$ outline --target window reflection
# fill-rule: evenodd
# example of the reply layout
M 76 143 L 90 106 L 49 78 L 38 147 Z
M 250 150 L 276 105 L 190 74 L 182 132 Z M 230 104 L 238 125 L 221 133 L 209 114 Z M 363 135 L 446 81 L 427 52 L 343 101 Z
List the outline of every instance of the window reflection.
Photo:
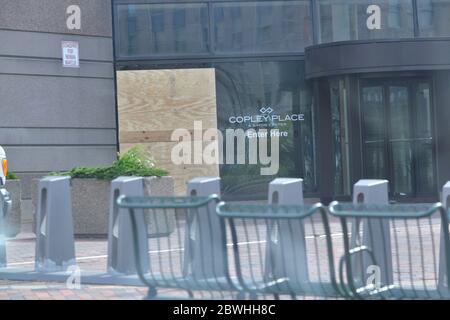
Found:
M 280 170 L 277 176 L 261 176 L 260 171 L 261 165 L 234 165 L 228 164 L 221 166 L 221 175 L 223 183 L 223 193 L 227 198 L 238 199 L 241 195 L 245 198 L 263 199 L 267 197 L 268 183 L 277 177 L 298 177 L 304 179 L 305 191 L 310 193 L 315 191 L 316 186 L 314 121 L 315 117 L 310 89 L 303 79 L 304 71 L 304 62 L 300 61 L 293 62 L 257 62 L 223 63 L 215 64 L 216 71 L 217 103 L 219 129 L 223 132 L 227 129 L 277 129 L 288 133 L 288 138 L 280 138 Z M 282 122 L 276 121 L 261 125 L 252 123 L 240 124 L 234 124 L 229 121 L 230 117 L 243 115 L 256 116 L 260 115 L 262 106 L 273 108 L 273 113 L 282 117 L 293 114 L 304 114 L 305 121 L 299 122 Z
M 384 103 L 383 87 L 379 86 L 366 86 L 362 88 L 362 116 L 364 159 L 364 178 L 373 179 L 384 179 L 388 178 L 386 164 L 385 134 L 386 130 Z
M 418 16 L 419 22 L 420 36 L 431 37 L 446 37 L 450 36 L 450 0 L 419 0 L 418 3 Z
M 199 0 L 198 3 L 116 4 L 116 38 L 117 54 L 122 57 L 134 57 L 168 55 L 220 54 L 301 53 L 308 46 L 313 44 L 313 36 L 310 0 L 274 1 L 213 1 Z M 412 38 L 416 36 L 425 37 L 450 37 L 450 0 L 417 0 L 418 32 L 414 34 L 414 0 L 313 0 L 317 2 L 315 15 L 317 19 L 317 42 L 322 43 L 355 40 Z M 379 6 L 381 13 L 381 29 L 368 27 L 368 18 L 372 15 L 367 11 L 370 5 Z M 215 43 L 212 48 L 209 43 Z
M 397 29 L 401 28 L 401 18 L 402 20 L 401 13 L 401 4 L 399 0 L 390 0 L 389 4 L 388 5 L 388 27 L 391 28 L 397 28 Z
M 206 4 L 144 4 L 140 5 L 118 5 L 118 54 L 122 56 L 143 56 L 153 54 L 157 55 L 182 53 L 189 54 L 209 52 L 208 41 L 208 13 Z
M 215 48 L 215 52 L 270 52 L 293 51 L 303 51 L 304 48 L 312 43 L 312 31 L 310 13 L 309 1 L 267 1 L 263 2 L 253 2 L 219 3 L 213 5 Z

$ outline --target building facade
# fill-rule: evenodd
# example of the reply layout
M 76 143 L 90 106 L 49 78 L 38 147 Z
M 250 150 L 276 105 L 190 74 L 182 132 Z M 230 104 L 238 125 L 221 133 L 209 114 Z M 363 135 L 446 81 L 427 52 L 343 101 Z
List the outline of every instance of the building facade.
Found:
M 71 169 L 76 166 L 96 166 L 110 164 L 117 156 L 116 104 L 113 55 L 112 20 L 112 9 L 110 0 L 57 0 L 0 0 L 0 144 L 6 149 L 11 170 L 18 174 L 22 181 L 22 196 L 24 200 L 31 199 L 30 183 L 32 179 L 49 172 Z M 64 68 L 62 62 L 62 44 L 65 41 L 77 42 L 79 46 L 79 68 Z M 72 21 L 72 14 L 79 14 L 80 21 Z M 79 13 L 73 11 L 73 5 L 80 9 Z
M 450 0 L 375 0 L 197 1 L 114 0 L 116 67 L 119 72 L 137 70 L 190 70 L 205 68 L 215 70 L 217 127 L 223 130 L 231 127 L 262 129 L 261 125 L 229 120 L 248 115 L 259 115 L 268 109 L 284 118 L 288 114 L 301 114 L 303 121 L 273 121 L 266 127 L 280 129 L 288 134 L 281 139 L 280 177 L 299 177 L 305 179 L 306 194 L 328 200 L 348 197 L 355 182 L 363 178 L 390 179 L 391 197 L 396 200 L 437 200 L 440 188 L 450 177 L 450 99 Z M 240 166 L 224 164 L 220 168 L 225 196 L 234 199 L 262 198 L 267 190 L 265 186 L 275 176 L 260 176 L 257 165 Z
M 450 0 L 75 0 L 0 0 L 0 102 L 2 109 L 0 120 L 0 141 L 9 155 L 11 166 L 25 181 L 50 171 L 68 170 L 75 166 L 95 166 L 111 164 L 119 148 L 123 151 L 135 144 L 147 146 L 159 165 L 168 169 L 177 180 L 177 191 L 182 195 L 185 182 L 194 176 L 219 175 L 223 178 L 223 193 L 226 199 L 264 199 L 268 182 L 277 177 L 303 177 L 307 195 L 325 200 L 349 198 L 353 183 L 363 178 L 389 179 L 393 200 L 437 201 L 440 188 L 450 177 L 450 56 Z M 224 133 L 229 129 L 280 130 L 280 167 L 276 174 L 260 175 L 264 162 L 243 165 L 227 161 L 217 164 L 173 164 L 174 130 L 184 129 L 190 137 L 200 122 L 202 133 L 213 127 Z M 79 46 L 79 68 L 63 68 L 61 46 L 63 41 L 76 41 Z M 81 10 L 80 26 L 69 26 L 73 4 Z

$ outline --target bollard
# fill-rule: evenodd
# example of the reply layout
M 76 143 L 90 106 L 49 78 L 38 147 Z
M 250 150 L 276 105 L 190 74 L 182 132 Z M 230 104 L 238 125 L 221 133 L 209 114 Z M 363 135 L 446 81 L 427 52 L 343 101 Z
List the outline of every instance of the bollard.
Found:
M 186 277 L 192 277 L 197 280 L 225 277 L 227 273 L 227 267 L 224 258 L 227 252 L 223 252 L 223 235 L 221 230 L 220 220 L 216 212 L 216 203 L 210 203 L 208 208 L 203 208 L 187 213 L 187 226 L 184 257 L 183 275 Z M 221 178 L 196 178 L 188 182 L 188 196 L 207 197 L 213 195 L 220 196 L 221 192 L 220 186 Z
M 136 273 L 136 267 L 134 251 L 134 246 L 132 230 L 131 217 L 128 210 L 119 208 L 117 204 L 117 200 L 121 195 L 130 196 L 135 196 L 140 197 L 144 195 L 143 184 L 143 178 L 139 177 L 119 177 L 111 182 L 111 192 L 108 231 L 108 257 L 107 268 L 110 273 L 126 274 L 128 275 Z M 142 209 L 134 211 L 138 228 L 138 234 L 141 252 L 142 261 L 141 265 L 144 271 L 148 270 L 148 243 L 145 217 Z
M 71 181 L 70 177 L 49 177 L 42 179 L 39 183 L 39 200 L 36 221 L 36 258 L 35 265 L 36 271 L 48 272 L 65 271 L 71 266 L 76 265 L 72 210 L 71 191 Z
M 392 254 L 389 221 L 384 221 L 380 219 L 363 220 L 363 231 L 362 242 L 359 238 L 359 228 L 361 220 L 357 219 L 353 222 L 351 243 L 352 247 L 365 246 L 369 247 L 372 251 L 377 262 L 381 275 L 380 279 L 381 283 L 375 285 L 387 286 L 393 284 L 393 275 Z M 354 185 L 354 203 L 387 205 L 389 202 L 388 193 L 389 181 L 385 180 L 362 180 Z M 363 264 L 361 267 L 361 259 L 357 257 L 352 258 L 352 267 L 355 278 L 362 282 L 362 286 L 370 285 L 374 283 L 367 283 L 369 277 L 373 275 L 369 268 L 375 263 L 369 259 L 367 254 L 362 260 Z
M 300 221 L 289 221 L 283 220 L 274 225 L 275 222 L 268 226 L 268 238 L 270 241 L 266 249 L 266 263 L 265 278 L 266 282 L 270 282 L 270 280 L 287 278 L 294 279 L 298 282 L 308 282 L 308 272 L 304 224 Z M 269 204 L 292 205 L 304 205 L 303 194 L 303 179 L 275 179 L 269 186 Z M 282 254 L 284 253 L 293 253 L 291 254 Z M 298 265 L 302 267 L 297 269 Z
M 0 268 L 7 267 L 6 241 L 6 220 L 9 214 L 12 207 L 12 201 L 10 195 L 6 189 L 0 189 Z
M 450 253 L 446 253 L 445 251 L 443 231 L 440 238 L 440 251 L 439 270 L 438 289 L 444 292 L 449 290 L 448 283 L 448 279 L 446 261 L 446 255 Z M 450 208 L 450 182 L 447 182 L 443 188 L 442 195 L 442 200 L 441 202 L 447 211 L 447 213 Z M 442 226 L 443 229 L 446 226 Z M 450 266 L 447 267 L 450 269 Z

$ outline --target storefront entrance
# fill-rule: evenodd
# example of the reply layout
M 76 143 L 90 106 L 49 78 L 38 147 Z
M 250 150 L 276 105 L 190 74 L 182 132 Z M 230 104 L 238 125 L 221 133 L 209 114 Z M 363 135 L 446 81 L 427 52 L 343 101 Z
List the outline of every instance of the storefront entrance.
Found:
M 375 179 L 386 179 L 390 180 L 391 194 L 394 198 L 421 198 L 436 194 L 435 142 L 431 79 L 399 79 L 393 80 L 365 79 L 360 81 L 360 104 L 361 118 L 363 170 L 364 178 Z

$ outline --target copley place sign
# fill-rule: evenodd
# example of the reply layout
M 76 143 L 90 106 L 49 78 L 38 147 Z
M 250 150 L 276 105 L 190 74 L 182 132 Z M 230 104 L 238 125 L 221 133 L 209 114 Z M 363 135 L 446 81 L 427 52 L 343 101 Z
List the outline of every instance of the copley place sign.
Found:
M 305 120 L 305 114 L 292 114 L 284 116 L 274 114 L 274 109 L 270 107 L 264 107 L 259 110 L 261 114 L 259 115 L 255 115 L 233 116 L 228 119 L 231 124 L 244 124 L 249 123 L 253 124 L 281 122 L 299 122 Z

